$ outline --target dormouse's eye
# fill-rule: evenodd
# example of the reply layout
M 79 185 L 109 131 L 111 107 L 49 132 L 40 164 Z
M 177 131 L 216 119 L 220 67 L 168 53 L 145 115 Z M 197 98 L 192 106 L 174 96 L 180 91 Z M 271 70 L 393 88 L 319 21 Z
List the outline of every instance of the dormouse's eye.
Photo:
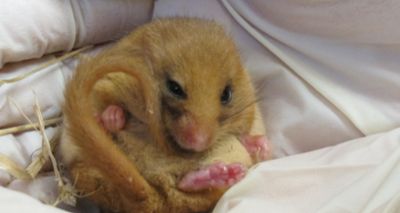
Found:
M 166 85 L 170 93 L 177 97 L 181 99 L 185 99 L 187 96 L 186 94 L 180 85 L 175 81 L 171 80 L 167 80 Z
M 220 99 L 222 104 L 225 105 L 229 103 L 231 101 L 232 97 L 232 89 L 230 85 L 229 85 L 225 87 L 221 95 Z

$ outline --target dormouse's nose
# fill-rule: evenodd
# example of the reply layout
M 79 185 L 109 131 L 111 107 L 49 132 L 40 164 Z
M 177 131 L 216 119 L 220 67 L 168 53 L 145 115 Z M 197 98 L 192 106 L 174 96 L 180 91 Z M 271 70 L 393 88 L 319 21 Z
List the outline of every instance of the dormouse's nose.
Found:
M 207 149 L 211 143 L 211 135 L 210 131 L 204 128 L 194 125 L 191 127 L 184 128 L 182 134 L 185 145 L 187 149 L 194 151 L 199 152 L 203 151 Z
M 178 136 L 178 142 L 181 147 L 185 149 L 197 152 L 201 152 L 204 151 L 211 145 L 215 131 L 213 127 L 216 126 L 210 121 L 206 121 L 202 120 L 190 115 L 186 115 L 185 121 L 180 124 L 181 129 L 177 130 Z

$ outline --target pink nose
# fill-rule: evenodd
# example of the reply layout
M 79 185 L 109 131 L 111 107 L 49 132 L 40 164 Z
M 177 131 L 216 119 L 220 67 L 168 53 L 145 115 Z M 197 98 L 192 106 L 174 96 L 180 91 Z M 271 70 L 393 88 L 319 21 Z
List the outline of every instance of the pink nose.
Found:
M 206 133 L 199 131 L 195 131 L 197 130 L 189 132 L 186 135 L 186 142 L 189 147 L 192 150 L 197 152 L 204 151 L 208 146 L 210 142 L 210 135 Z
M 210 134 L 204 131 L 202 131 L 198 129 L 194 129 L 188 128 L 184 133 L 184 140 L 183 142 L 185 147 L 184 148 L 198 152 L 205 151 L 203 150 L 207 149 L 210 143 Z

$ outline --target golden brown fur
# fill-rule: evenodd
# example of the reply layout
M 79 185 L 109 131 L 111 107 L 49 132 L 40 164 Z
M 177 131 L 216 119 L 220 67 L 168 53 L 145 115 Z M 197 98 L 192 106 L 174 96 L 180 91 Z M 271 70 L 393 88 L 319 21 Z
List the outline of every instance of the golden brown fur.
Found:
M 240 162 L 249 167 L 252 163 L 249 155 L 236 138 L 243 134 L 249 134 L 256 122 L 256 109 L 254 92 L 247 74 L 241 64 L 239 56 L 231 39 L 226 36 L 222 28 L 213 22 L 197 19 L 176 18 L 155 21 L 141 27 L 109 49 L 95 57 L 82 62 L 66 88 L 64 109 L 65 127 L 61 149 L 64 161 L 69 164 L 70 171 L 78 189 L 85 193 L 93 193 L 89 197 L 105 208 L 118 212 L 204 212 L 213 207 L 225 189 L 214 189 L 193 193 L 183 192 L 177 189 L 176 184 L 184 174 L 215 161 Z M 179 145 L 179 128 L 186 125 L 188 115 L 196 120 L 198 127 L 210 132 L 213 141 L 205 151 L 196 153 L 183 150 Z M 102 111 L 108 104 L 118 104 L 128 112 L 128 122 L 125 129 L 114 135 L 110 135 L 98 125 L 94 115 Z M 186 100 L 178 100 L 169 93 L 165 85 L 166 78 L 172 78 L 181 84 L 189 96 Z M 231 102 L 223 107 L 220 102 L 221 94 L 227 84 L 233 84 L 233 97 Z M 262 123 L 258 120 L 258 129 Z

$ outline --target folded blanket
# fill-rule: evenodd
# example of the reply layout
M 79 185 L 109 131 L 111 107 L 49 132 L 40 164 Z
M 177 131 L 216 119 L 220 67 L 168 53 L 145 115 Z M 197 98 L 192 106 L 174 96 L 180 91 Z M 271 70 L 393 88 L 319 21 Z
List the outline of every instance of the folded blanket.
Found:
M 394 130 L 351 141 L 332 147 L 325 148 L 320 150 L 262 163 L 255 167 L 246 178 L 227 192 L 216 206 L 214 213 L 271 212 L 329 212 L 333 213 L 342 212 L 381 212 L 394 213 L 400 211 L 400 128 Z
M 2 212 L 24 212 L 47 213 L 66 213 L 66 211 L 42 204 L 42 203 L 27 195 L 4 188 L 0 187 L 0 204 Z
M 34 58 L 40 58 L 45 54 L 60 51 L 67 51 L 77 47 L 89 44 L 94 44 L 117 39 L 129 32 L 136 26 L 149 20 L 152 11 L 153 1 L 149 0 L 120 0 L 116 1 L 102 0 L 65 0 L 61 1 L 45 0 L 36 1 L 10 0 L 2 0 L 0 10 L 0 69 L 6 62 L 14 62 Z
M 26 168 L 37 155 L 38 155 L 42 148 L 42 143 L 41 136 L 39 131 L 31 131 L 16 135 L 11 135 L 1 136 L 0 139 L 1 144 L 0 149 L 0 155 L 6 157 L 22 168 Z M 0 186 L 6 186 L 11 183 L 15 179 L 5 170 L 3 170 L 3 165 L 0 165 Z M 55 134 L 57 130 L 56 128 L 47 128 L 45 132 L 48 137 L 52 138 Z M 48 189 L 56 189 L 56 187 L 48 187 Z M 53 198 L 46 198 L 42 201 L 55 198 L 51 196 Z
M 399 70 L 400 64 L 399 56 L 400 52 L 400 30 L 397 26 L 400 18 L 400 2 L 393 0 L 385 1 L 378 4 L 370 4 L 370 2 L 322 1 L 297 0 L 279 1 L 252 1 L 222 0 L 223 4 L 236 21 L 257 41 L 276 56 L 294 73 L 318 93 L 324 100 L 340 111 L 339 116 L 344 116 L 360 131 L 366 135 L 389 130 L 400 126 L 400 74 Z

